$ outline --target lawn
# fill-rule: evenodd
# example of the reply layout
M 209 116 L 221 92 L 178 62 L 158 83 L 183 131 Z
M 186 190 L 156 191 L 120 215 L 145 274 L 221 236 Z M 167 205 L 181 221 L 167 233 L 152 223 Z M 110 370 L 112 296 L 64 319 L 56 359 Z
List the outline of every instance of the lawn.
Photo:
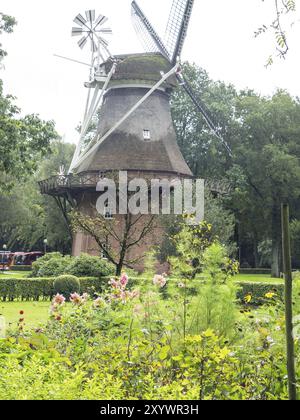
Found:
M 3 273 L 4 272 L 0 271 L 0 279 L 5 277 L 6 278 L 12 278 L 16 279 L 20 278 L 25 278 L 29 276 L 30 272 L 22 271 L 7 271 Z
M 242 282 L 255 282 L 264 283 L 279 284 L 283 283 L 283 279 L 273 278 L 270 276 L 263 274 L 258 275 L 246 274 L 239 274 L 234 277 L 235 281 Z
M 50 302 L 0 302 L 0 317 L 4 317 L 5 319 L 6 328 L 15 328 L 17 325 L 20 318 L 25 318 L 25 324 L 27 328 L 37 327 L 47 322 L 49 315 Z M 24 315 L 20 315 L 20 311 L 24 311 Z
M 24 311 L 24 316 L 27 329 L 28 328 L 37 327 L 47 322 L 49 315 L 50 302 L 0 302 L 0 316 L 5 317 L 7 327 L 16 327 L 20 316 L 20 310 Z M 271 278 L 270 276 L 262 275 L 240 274 L 234 277 L 236 282 L 254 282 L 279 284 L 284 280 Z M 2 275 L 5 276 L 22 279 L 29 274 L 25 272 L 9 272 L 11 273 L 0 274 L 0 279 Z

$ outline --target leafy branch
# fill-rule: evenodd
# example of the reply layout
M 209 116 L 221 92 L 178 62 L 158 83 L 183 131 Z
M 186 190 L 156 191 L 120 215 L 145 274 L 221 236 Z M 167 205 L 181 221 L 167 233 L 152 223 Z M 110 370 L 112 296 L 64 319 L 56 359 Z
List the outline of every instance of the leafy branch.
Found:
M 283 18 L 290 14 L 294 14 L 296 11 L 296 0 L 274 0 L 274 5 L 276 17 L 269 25 L 263 24 L 255 33 L 255 37 L 257 37 L 268 32 L 273 32 L 275 39 L 276 44 L 276 48 L 277 58 L 285 59 L 289 51 L 289 47 L 287 31 L 286 25 Z M 269 56 L 267 61 L 266 68 L 274 63 L 274 56 L 273 54 Z M 294 22 L 290 25 L 293 26 Z M 262 0 L 263 2 L 266 0 Z

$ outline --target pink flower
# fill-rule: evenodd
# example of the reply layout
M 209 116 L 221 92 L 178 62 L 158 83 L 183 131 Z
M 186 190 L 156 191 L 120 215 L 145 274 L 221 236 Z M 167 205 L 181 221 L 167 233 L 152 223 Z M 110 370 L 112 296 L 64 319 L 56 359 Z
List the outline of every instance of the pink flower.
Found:
M 72 295 L 71 293 L 70 300 L 73 304 L 79 305 L 82 304 L 82 297 L 77 293 L 73 293 Z
M 60 294 L 57 294 L 54 298 L 52 302 L 55 306 L 55 304 L 58 305 L 62 305 L 64 304 L 66 300 L 64 296 Z
M 167 279 L 162 275 L 156 275 L 153 280 L 153 284 L 160 287 L 161 288 L 165 287 L 167 283 Z
M 123 286 L 125 289 L 127 285 L 129 280 L 128 276 L 124 273 L 124 275 L 123 273 L 120 279 L 120 283 L 122 287 Z

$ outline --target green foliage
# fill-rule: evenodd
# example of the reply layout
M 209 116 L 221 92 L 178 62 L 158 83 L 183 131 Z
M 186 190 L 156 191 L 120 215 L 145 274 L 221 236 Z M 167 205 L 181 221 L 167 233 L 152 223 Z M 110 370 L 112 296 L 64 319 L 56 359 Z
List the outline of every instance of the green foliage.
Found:
M 240 287 L 237 295 L 241 302 L 245 302 L 245 297 L 250 295 L 251 299 L 249 304 L 257 306 L 262 305 L 266 303 L 266 294 L 270 293 L 275 293 L 278 298 L 283 299 L 284 295 L 284 284 L 273 283 L 264 283 L 254 282 L 252 283 L 242 282 L 238 284 Z
M 61 294 L 67 298 L 68 300 L 72 293 L 79 293 L 80 291 L 80 282 L 78 278 L 74 276 L 70 275 L 62 275 L 55 279 L 54 284 L 53 282 L 54 291 L 59 294 Z
M 22 300 L 30 300 L 49 299 L 53 296 L 54 292 L 53 287 L 53 279 L 24 279 L 4 278 L 0 278 L 0 296 L 3 301 L 12 301 L 17 299 Z
M 57 137 L 54 127 L 54 123 L 41 120 L 37 115 L 30 115 L 20 118 L 20 110 L 15 106 L 11 97 L 7 96 L 3 96 L 3 90 L 2 81 L 0 81 L 0 136 L 1 140 L 0 149 L 0 164 L 1 182 L 0 187 L 2 191 L 8 192 L 16 181 L 21 181 L 25 179 L 36 171 L 38 163 L 42 156 L 50 152 L 50 142 Z
M 132 304 L 110 305 L 106 302 L 99 307 L 87 302 L 84 304 L 63 310 L 60 319 L 52 318 L 42 332 L 25 334 L 20 331 L 0 341 L 0 392 L 2 399 L 45 400 L 182 400 L 270 400 L 287 399 L 285 372 L 285 362 L 281 344 L 272 345 L 271 333 L 276 340 L 283 333 L 278 330 L 276 337 L 273 333 L 272 326 L 261 322 L 249 339 L 246 334 L 253 327 L 248 323 L 243 341 L 229 342 L 227 338 L 220 338 L 210 329 L 196 335 L 187 335 L 184 340 L 177 336 L 177 327 L 163 316 L 160 327 L 147 332 L 143 327 L 144 317 L 131 316 Z
M 10 266 L 10 271 L 26 272 L 30 272 L 32 271 L 32 267 L 30 266 L 24 266 L 16 265 L 14 266 Z
M 33 263 L 32 268 L 32 272 L 31 277 L 56 277 L 66 273 L 67 269 L 71 262 L 71 257 L 67 256 L 65 257 L 59 253 L 49 253 L 44 256 L 40 258 L 35 262 Z
M 67 273 L 79 277 L 87 276 L 88 277 L 107 277 L 115 274 L 115 269 L 113 265 L 105 260 L 98 257 L 91 256 L 83 253 L 80 257 L 73 258 L 71 262 L 64 271 Z
M 31 277 L 56 277 L 65 274 L 73 275 L 79 277 L 99 277 L 97 278 L 113 275 L 115 271 L 113 265 L 106 261 L 106 260 L 84 254 L 79 257 L 64 256 L 59 253 L 49 253 L 44 256 L 33 263 Z
M 237 318 L 237 312 L 236 301 L 238 286 L 233 282 L 233 278 L 230 276 L 229 271 L 225 269 L 228 260 L 225 249 L 219 243 L 214 243 L 204 251 L 203 258 L 203 267 L 202 274 L 205 280 L 203 284 L 199 287 L 198 296 L 196 318 L 196 322 L 201 331 L 208 329 L 212 329 L 217 332 L 220 336 L 230 336 L 234 328 Z
M 29 301 L 49 300 L 55 295 L 54 282 L 54 278 L 14 278 L 0 277 L 0 298 L 4 301 L 12 301 L 16 300 Z M 103 279 L 84 277 L 79 279 L 80 283 L 80 289 L 82 293 L 87 293 L 91 296 L 101 294 L 107 287 L 108 279 L 102 278 Z
M 10 249 L 17 251 L 30 250 L 35 251 L 44 249 L 43 241 L 46 237 L 48 241 L 48 250 L 57 250 L 65 254 L 70 253 L 71 249 L 71 241 L 68 226 L 61 211 L 52 197 L 42 196 L 39 191 L 37 182 L 42 179 L 45 179 L 57 174 L 60 166 L 68 167 L 73 154 L 74 146 L 60 141 L 55 141 L 51 143 L 51 153 L 42 158 L 39 162 L 39 170 L 34 176 L 10 189 L 9 193 L 1 197 L 0 204 L 0 211 L 1 215 L 0 226 L 0 236 Z
M 16 25 L 16 20 L 12 17 L 0 12 L 0 35 L 4 34 L 3 33 L 3 32 L 8 33 L 12 33 L 15 25 Z M 0 42 L 0 70 L 1 68 L 1 63 L 3 59 L 7 54 L 2 48 L 2 44 Z

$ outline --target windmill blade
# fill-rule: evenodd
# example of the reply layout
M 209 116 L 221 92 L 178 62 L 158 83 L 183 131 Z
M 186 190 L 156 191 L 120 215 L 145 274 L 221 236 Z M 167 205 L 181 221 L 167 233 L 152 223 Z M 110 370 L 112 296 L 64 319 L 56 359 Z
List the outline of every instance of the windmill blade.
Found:
M 81 14 L 78 14 L 74 20 L 75 23 L 82 27 L 85 26 L 86 26 L 87 21 L 86 20 Z
M 173 0 L 173 3 L 169 19 L 166 30 L 166 46 L 170 54 L 172 63 L 176 63 L 176 61 L 181 54 L 184 43 L 186 37 L 194 3 L 194 0 Z
M 109 34 L 111 35 L 113 33 L 111 28 L 103 28 L 100 30 L 98 31 L 104 34 Z M 97 30 L 96 32 L 98 32 Z
M 72 36 L 78 36 L 82 35 L 84 31 L 83 28 L 73 27 L 72 30 Z
M 82 50 L 86 44 L 88 39 L 88 35 L 87 35 L 83 37 L 82 37 L 78 43 L 79 46 Z
M 184 89 L 189 96 L 196 107 L 204 118 L 207 124 L 212 131 L 227 151 L 231 158 L 232 157 L 232 153 L 231 149 L 228 144 L 224 139 L 221 134 L 219 129 L 215 125 L 209 112 L 207 108 L 204 104 L 195 93 L 192 87 L 184 77 L 178 72 L 176 76 L 180 84 Z
M 169 53 L 164 44 L 152 25 L 139 6 L 136 1 L 132 1 L 132 16 L 133 22 L 135 29 L 141 40 L 144 47 L 147 52 L 161 52 L 166 58 L 170 59 Z
M 96 21 L 95 21 L 93 29 L 96 31 L 99 29 L 96 29 L 100 26 L 104 25 L 108 20 L 108 18 L 102 15 L 99 15 Z
M 95 19 L 95 10 L 89 10 L 85 12 L 87 21 L 91 23 L 93 23 Z

